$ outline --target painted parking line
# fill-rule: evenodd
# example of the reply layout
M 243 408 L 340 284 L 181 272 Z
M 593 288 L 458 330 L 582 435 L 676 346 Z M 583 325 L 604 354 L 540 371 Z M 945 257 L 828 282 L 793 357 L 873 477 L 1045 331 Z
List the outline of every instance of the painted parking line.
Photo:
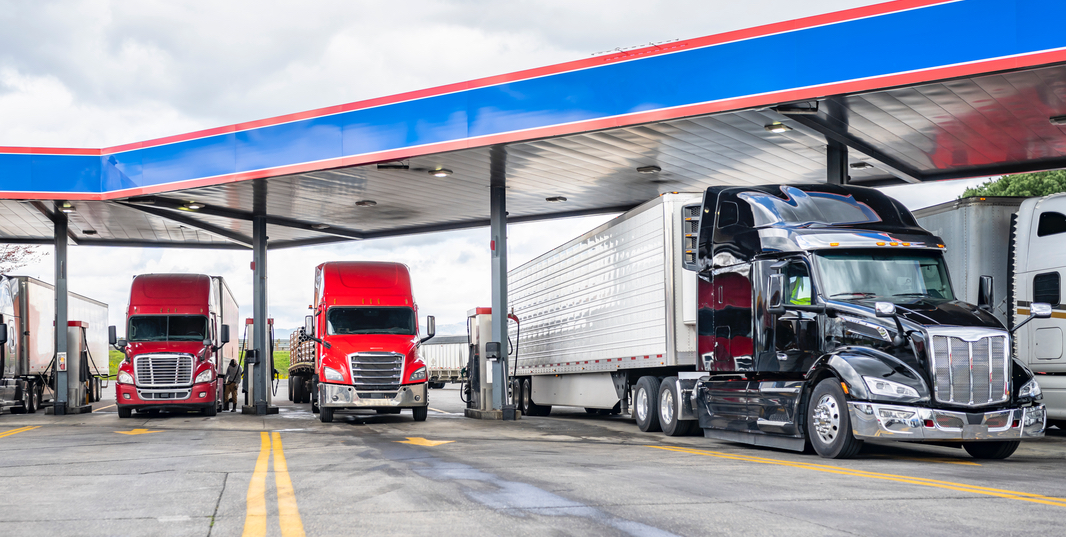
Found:
M 430 407 L 428 407 L 428 410 L 433 411 L 439 413 L 445 414 L 449 414 L 449 412 L 448 412 Z
M 246 517 L 242 536 L 247 537 L 259 537 L 267 535 L 266 481 L 271 454 L 273 451 L 273 464 L 277 494 L 280 529 L 283 537 L 304 537 L 305 533 L 299 513 L 295 496 L 283 450 L 280 433 L 273 432 L 273 443 L 268 432 L 260 432 L 261 447 L 246 497 Z
M 93 410 L 93 412 L 98 412 L 106 409 L 111 408 L 116 406 L 116 404 L 113 404 L 99 408 Z
M 38 428 L 41 426 L 27 426 L 11 430 L 0 432 L 0 438 L 3 438 L 24 432 L 30 431 Z
M 1066 498 L 1054 497 L 1016 491 L 971 485 L 960 483 L 868 471 L 828 465 L 751 456 L 671 446 L 645 446 L 652 448 L 681 453 L 764 464 L 776 465 L 848 476 L 892 481 L 916 485 L 985 495 L 1056 506 L 1066 507 Z
M 936 457 L 910 457 L 894 455 L 880 454 L 875 454 L 871 457 L 895 460 L 899 460 L 919 462 L 927 462 L 962 465 L 973 466 L 980 466 L 982 464 L 963 459 Z

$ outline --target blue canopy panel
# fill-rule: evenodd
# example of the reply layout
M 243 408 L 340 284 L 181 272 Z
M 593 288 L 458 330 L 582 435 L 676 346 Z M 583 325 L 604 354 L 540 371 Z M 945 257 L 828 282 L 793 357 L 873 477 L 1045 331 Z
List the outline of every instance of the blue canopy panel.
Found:
M 904 0 L 600 57 L 384 98 L 100 150 L 0 148 L 0 197 L 7 199 L 107 200 L 422 156 L 463 149 L 526 141 L 835 96 L 844 110 L 871 91 L 1003 71 L 1031 68 L 1066 61 L 1066 34 L 1046 30 L 1049 18 L 1061 14 L 1061 0 Z M 938 155 L 932 163 L 893 154 L 891 125 L 872 136 L 850 131 L 850 123 L 827 109 L 817 118 L 803 118 L 808 129 L 832 131 L 860 143 L 922 178 L 945 178 L 961 166 L 979 174 L 983 166 L 1008 165 L 1019 156 L 1014 149 L 970 146 L 958 137 L 922 151 Z M 1050 95 L 1014 95 L 1016 99 L 1038 99 L 1044 106 L 1043 117 L 1066 114 L 1061 78 Z M 969 124 L 999 130 L 1003 124 L 975 109 Z M 1060 139 L 1056 144 L 1047 157 L 1061 159 L 1066 152 Z

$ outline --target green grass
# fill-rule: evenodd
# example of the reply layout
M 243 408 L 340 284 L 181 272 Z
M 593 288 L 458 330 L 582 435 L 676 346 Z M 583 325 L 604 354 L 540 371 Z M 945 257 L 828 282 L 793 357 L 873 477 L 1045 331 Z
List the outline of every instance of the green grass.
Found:
M 279 378 L 288 379 L 288 369 L 290 361 L 290 353 L 287 351 L 276 351 L 274 353 L 274 368 L 279 371 Z M 110 375 L 114 376 L 117 375 L 118 369 L 120 364 L 124 358 L 124 354 L 120 351 L 111 348 L 109 355 L 109 367 Z

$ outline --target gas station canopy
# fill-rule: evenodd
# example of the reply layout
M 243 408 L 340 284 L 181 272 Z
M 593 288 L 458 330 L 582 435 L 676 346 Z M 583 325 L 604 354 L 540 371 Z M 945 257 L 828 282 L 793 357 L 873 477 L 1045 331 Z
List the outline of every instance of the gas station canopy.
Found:
M 633 50 L 393 96 L 102 149 L 3 147 L 0 151 L 0 242 L 53 243 L 52 211 L 69 206 L 69 238 L 74 244 L 252 248 L 252 217 L 265 215 L 269 249 L 489 225 L 489 185 L 506 181 L 508 222 L 622 211 L 667 191 L 698 191 L 715 184 L 805 183 L 837 180 L 866 185 L 917 182 L 1066 167 L 1066 35 L 1048 26 L 1063 11 L 1060 0 L 900 0 L 836 13 Z M 830 155 L 836 147 L 847 155 L 835 173 Z

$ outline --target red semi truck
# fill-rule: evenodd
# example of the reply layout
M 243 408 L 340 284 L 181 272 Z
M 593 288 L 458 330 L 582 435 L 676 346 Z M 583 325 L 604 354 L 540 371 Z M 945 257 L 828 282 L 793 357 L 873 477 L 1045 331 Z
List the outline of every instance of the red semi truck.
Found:
M 127 313 L 126 340 L 118 340 L 115 327 L 110 327 L 109 340 L 127 356 L 120 366 L 116 382 L 116 398 L 119 418 L 129 418 L 134 410 L 199 410 L 203 415 L 214 416 L 221 407 L 223 386 L 219 379 L 230 360 L 238 357 L 237 345 L 229 345 L 231 328 L 239 323 L 238 305 L 222 277 L 194 274 L 149 274 L 134 276 Z
M 313 353 L 305 353 L 304 360 L 293 363 L 289 370 L 294 402 L 312 402 L 312 411 L 318 411 L 322 422 L 331 422 L 337 409 L 372 409 L 382 413 L 398 413 L 405 408 L 410 408 L 416 421 L 425 421 L 428 411 L 427 388 L 427 369 L 418 352 L 419 345 L 433 336 L 435 330 L 434 317 L 427 317 L 428 338 L 419 338 L 418 311 L 412 292 L 410 273 L 404 264 L 379 262 L 328 262 L 316 267 L 313 315 L 306 318 L 301 338 L 315 342 Z

